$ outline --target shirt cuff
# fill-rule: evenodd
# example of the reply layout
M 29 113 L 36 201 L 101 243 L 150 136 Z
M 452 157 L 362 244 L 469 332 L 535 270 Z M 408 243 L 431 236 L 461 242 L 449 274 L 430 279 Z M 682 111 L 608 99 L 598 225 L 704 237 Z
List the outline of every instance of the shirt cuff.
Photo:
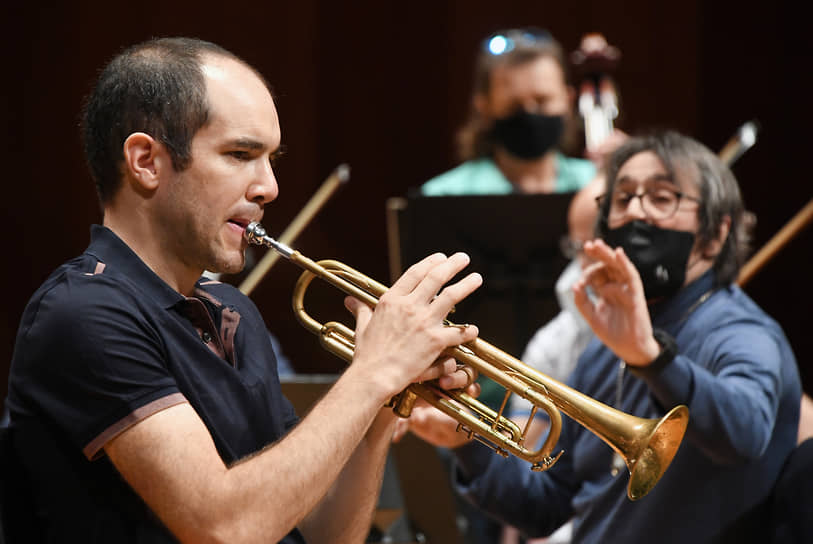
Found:
M 676 341 L 670 334 L 663 330 L 659 329 L 653 329 L 653 336 L 659 345 L 661 349 L 658 355 L 649 365 L 641 367 L 629 365 L 630 370 L 634 373 L 642 377 L 657 375 L 668 365 L 673 361 L 678 354 L 678 349 Z

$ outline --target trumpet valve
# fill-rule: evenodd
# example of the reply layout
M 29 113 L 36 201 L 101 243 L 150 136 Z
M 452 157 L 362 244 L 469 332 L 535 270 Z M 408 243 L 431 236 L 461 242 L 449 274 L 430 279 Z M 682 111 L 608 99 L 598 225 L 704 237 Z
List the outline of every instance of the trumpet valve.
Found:
M 404 418 L 408 418 L 410 415 L 414 406 L 417 396 L 415 393 L 407 389 L 392 398 L 389 404 L 392 408 L 394 413 L 398 416 Z
M 475 436 L 473 431 L 465 426 L 463 423 L 458 423 L 458 424 L 456 428 L 456 432 L 461 432 L 465 434 L 469 440 L 471 439 Z
M 558 460 L 565 450 L 561 450 L 555 457 L 548 456 L 544 458 L 539 462 L 533 463 L 531 467 L 531 470 L 536 472 L 545 471 L 551 468 Z

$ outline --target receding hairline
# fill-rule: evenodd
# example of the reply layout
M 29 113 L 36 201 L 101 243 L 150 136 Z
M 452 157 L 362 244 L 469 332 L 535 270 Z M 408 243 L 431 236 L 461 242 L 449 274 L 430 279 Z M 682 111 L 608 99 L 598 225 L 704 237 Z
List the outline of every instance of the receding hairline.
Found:
M 223 53 L 219 51 L 207 50 L 202 50 L 199 55 L 199 64 L 201 71 L 205 78 L 207 76 L 206 69 L 207 65 L 211 66 L 217 64 L 218 61 L 232 62 L 244 68 L 253 74 L 263 85 L 270 95 L 272 99 L 276 103 L 276 98 L 273 89 L 268 81 L 260 71 L 243 59 L 229 52 Z
M 199 67 L 202 71 L 204 66 L 209 60 L 217 59 L 230 60 L 245 67 L 261 80 L 273 99 L 275 97 L 272 87 L 264 75 L 247 61 L 231 51 L 213 42 L 192 38 L 177 37 L 175 38 L 159 38 L 147 41 L 132 47 L 128 55 L 134 58 L 141 58 L 158 62 L 174 55 L 175 47 L 182 43 L 186 43 L 190 46 Z
M 203 78 L 206 100 L 211 114 L 213 112 L 211 98 L 211 83 L 216 82 L 223 85 L 228 89 L 233 89 L 233 84 L 228 80 L 236 74 L 230 70 L 244 70 L 244 74 L 253 75 L 256 80 L 266 92 L 276 111 L 276 98 L 272 89 L 267 81 L 259 71 L 243 60 L 232 55 L 221 55 L 207 51 L 200 55 L 199 67 Z

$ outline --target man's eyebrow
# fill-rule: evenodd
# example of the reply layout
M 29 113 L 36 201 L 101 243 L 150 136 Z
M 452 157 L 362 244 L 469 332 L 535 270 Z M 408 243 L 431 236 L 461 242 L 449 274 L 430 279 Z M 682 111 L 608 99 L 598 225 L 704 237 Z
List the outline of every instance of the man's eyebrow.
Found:
M 644 179 L 641 183 L 644 184 L 655 182 L 666 182 L 674 184 L 672 176 L 667 173 L 656 173 Z M 633 183 L 639 180 L 626 175 L 617 179 L 616 185 Z
M 259 141 L 249 138 L 238 138 L 229 142 L 229 145 L 235 147 L 252 150 L 262 150 L 266 148 L 265 144 Z

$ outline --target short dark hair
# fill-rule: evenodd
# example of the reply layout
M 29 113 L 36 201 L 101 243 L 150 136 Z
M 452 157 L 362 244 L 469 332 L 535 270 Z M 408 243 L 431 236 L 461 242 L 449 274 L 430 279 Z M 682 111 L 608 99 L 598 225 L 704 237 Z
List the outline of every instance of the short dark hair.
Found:
M 727 285 L 735 281 L 741 267 L 749 253 L 751 223 L 746 212 L 737 181 L 730 169 L 724 164 L 716 154 L 697 141 L 673 131 L 663 131 L 629 139 L 610 155 L 607 164 L 607 195 L 613 191 L 618 173 L 623 164 L 636 154 L 647 151 L 653 152 L 661 161 L 673 180 L 686 179 L 696 184 L 699 194 L 697 242 L 701 250 L 707 248 L 711 241 L 717 238 L 725 217 L 729 217 L 731 222 L 729 232 L 713 265 L 717 285 Z M 604 198 L 599 218 L 607 218 L 611 199 Z M 600 219 L 597 225 L 599 236 L 604 236 L 608 228 L 606 220 Z
M 491 76 L 495 69 L 502 66 L 513 67 L 524 65 L 543 57 L 551 57 L 561 69 L 565 83 L 570 84 L 570 73 L 563 48 L 548 31 L 536 29 L 515 29 L 500 32 L 485 39 L 481 45 L 475 65 L 473 88 L 472 96 L 489 94 L 491 83 Z M 489 156 L 493 154 L 495 143 L 490 137 L 491 124 L 473 107 L 467 120 L 457 133 L 458 158 L 463 161 Z M 496 35 L 504 35 L 510 39 L 513 35 L 525 36 L 529 38 L 514 40 L 511 48 L 496 54 L 489 49 L 489 43 Z M 565 139 L 572 137 L 567 129 Z
M 82 112 L 82 135 L 86 158 L 101 204 L 107 204 L 119 189 L 122 179 L 123 143 L 133 132 L 145 132 L 166 146 L 175 169 L 181 171 L 188 167 L 191 157 L 191 144 L 193 136 L 210 119 L 205 80 L 201 67 L 204 55 L 209 54 L 234 59 L 248 66 L 242 59 L 216 44 L 195 38 L 176 37 L 172 38 L 155 38 L 128 48 L 111 60 L 101 72 L 93 90 L 86 100 Z

